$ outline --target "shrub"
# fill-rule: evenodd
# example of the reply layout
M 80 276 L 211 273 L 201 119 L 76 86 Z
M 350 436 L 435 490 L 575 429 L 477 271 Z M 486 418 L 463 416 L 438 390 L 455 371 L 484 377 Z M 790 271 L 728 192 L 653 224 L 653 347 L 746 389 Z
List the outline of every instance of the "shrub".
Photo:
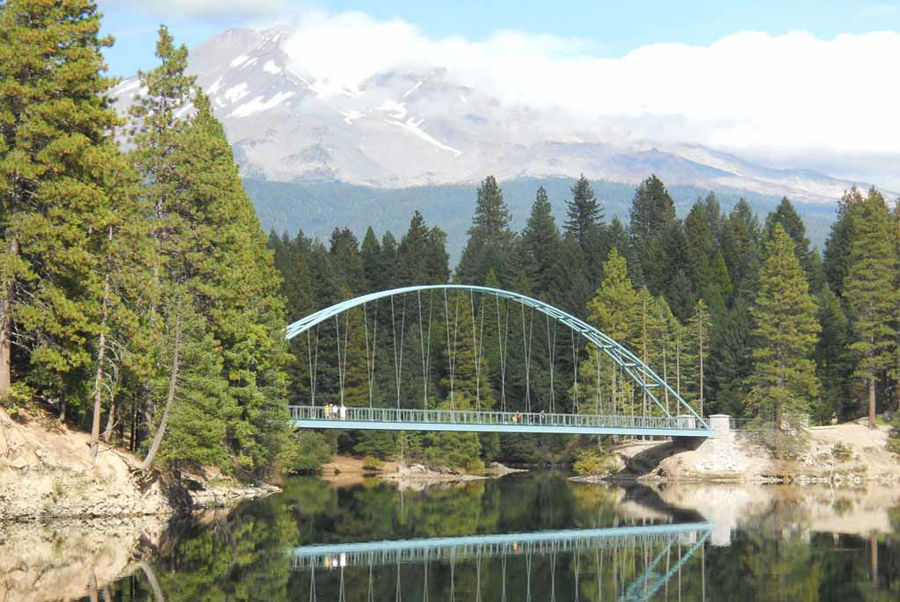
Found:
M 838 442 L 833 446 L 832 451 L 832 455 L 837 461 L 842 463 L 850 460 L 853 458 L 853 454 L 852 449 L 848 446 L 840 442 Z
M 290 438 L 282 452 L 283 471 L 290 473 L 314 472 L 318 470 L 321 466 L 329 461 L 334 451 L 332 442 L 323 434 L 310 431 L 303 431 Z
M 615 470 L 615 463 L 612 457 L 595 448 L 588 448 L 579 452 L 573 467 L 576 474 L 584 476 L 598 476 L 611 473 Z
M 382 461 L 378 458 L 370 456 L 366 456 L 363 460 L 363 468 L 364 472 L 377 472 L 381 469 Z

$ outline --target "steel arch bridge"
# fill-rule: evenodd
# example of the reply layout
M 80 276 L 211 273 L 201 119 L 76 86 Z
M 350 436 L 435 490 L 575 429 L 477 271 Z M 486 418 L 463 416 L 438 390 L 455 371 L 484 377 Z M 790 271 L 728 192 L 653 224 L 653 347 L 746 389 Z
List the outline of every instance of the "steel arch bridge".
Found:
M 545 302 L 514 292 L 482 286 L 451 284 L 410 286 L 371 293 L 343 301 L 315 312 L 287 326 L 284 337 L 289 340 L 310 332 L 327 321 L 335 318 L 340 336 L 339 316 L 367 304 L 410 294 L 417 295 L 421 317 L 421 294 L 439 292 L 445 294 L 449 291 L 485 295 L 517 303 L 538 312 L 571 330 L 573 337 L 579 336 L 613 362 L 657 409 L 657 415 L 609 415 L 577 413 L 571 414 L 536 412 L 451 410 L 441 409 L 411 409 L 398 407 L 393 408 L 360 407 L 329 407 L 315 405 L 289 406 L 292 424 L 301 428 L 356 430 L 409 430 L 440 431 L 640 435 L 676 437 L 708 437 L 714 435 L 707 422 L 662 378 L 625 346 L 586 322 Z M 575 387 L 577 392 L 578 361 L 575 357 Z M 675 412 L 670 411 L 668 400 L 674 400 Z M 665 396 L 667 403 L 660 402 L 660 396 Z M 340 341 L 338 341 L 338 356 L 340 361 Z M 367 356 L 367 378 L 369 369 Z

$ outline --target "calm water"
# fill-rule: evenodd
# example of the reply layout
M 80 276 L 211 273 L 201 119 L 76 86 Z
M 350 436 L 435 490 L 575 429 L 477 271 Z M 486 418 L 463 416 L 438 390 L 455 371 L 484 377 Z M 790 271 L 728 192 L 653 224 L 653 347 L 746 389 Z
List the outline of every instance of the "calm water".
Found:
M 682 486 L 655 491 L 645 487 L 617 488 L 570 483 L 559 473 L 527 473 L 457 486 L 402 491 L 379 481 L 338 489 L 316 478 L 296 478 L 286 483 L 284 494 L 240 506 L 230 514 L 170 523 L 159 545 L 146 544 L 153 561 L 128 568 L 129 575 L 98 591 L 98 599 L 141 600 L 164 594 L 166 600 L 345 600 L 349 601 L 530 600 L 900 600 L 900 500 L 895 490 L 843 491 L 803 489 Z

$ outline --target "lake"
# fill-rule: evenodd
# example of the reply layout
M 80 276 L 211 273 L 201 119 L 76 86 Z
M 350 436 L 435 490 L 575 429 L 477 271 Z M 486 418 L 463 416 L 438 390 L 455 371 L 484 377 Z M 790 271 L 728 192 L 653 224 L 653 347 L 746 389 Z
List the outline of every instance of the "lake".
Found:
M 652 487 L 633 485 L 622 487 L 573 483 L 560 473 L 538 471 L 461 484 L 403 488 L 375 480 L 342 489 L 313 476 L 288 479 L 281 494 L 243 504 L 233 510 L 170 521 L 157 541 L 140 542 L 145 562 L 131 561 L 119 578 L 85 589 L 97 599 L 138 600 L 313 600 L 360 601 L 523 600 L 900 600 L 900 490 L 884 487 L 842 488 L 692 484 Z

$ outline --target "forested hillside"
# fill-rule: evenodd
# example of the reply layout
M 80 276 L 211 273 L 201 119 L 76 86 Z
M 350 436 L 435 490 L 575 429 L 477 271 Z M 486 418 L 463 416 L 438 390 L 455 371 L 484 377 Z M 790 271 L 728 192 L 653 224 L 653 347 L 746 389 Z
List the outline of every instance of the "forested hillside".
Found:
M 398 188 L 382 188 L 329 181 L 277 182 L 245 177 L 243 181 L 264 229 L 293 234 L 300 228 L 309 236 L 327 239 L 335 225 L 349 228 L 361 239 L 369 226 L 380 232 L 387 230 L 402 231 L 414 210 L 423 211 L 433 223 L 439 224 L 447 235 L 447 251 L 455 264 L 466 242 L 472 201 L 476 193 L 477 184 L 417 186 Z M 523 177 L 502 181 L 504 198 L 512 214 L 512 227 L 517 230 L 523 229 L 537 188 L 544 187 L 554 204 L 553 213 L 557 221 L 564 218 L 564 200 L 568 198 L 571 179 L 559 177 Z M 590 180 L 592 187 L 604 206 L 607 222 L 616 216 L 627 222 L 635 185 L 603 180 Z M 794 202 L 795 208 L 804 220 L 811 244 L 822 249 L 835 215 L 833 202 Z M 724 210 L 730 210 L 743 198 L 757 214 L 764 215 L 776 208 L 782 197 L 716 187 L 716 195 Z M 706 196 L 711 190 L 695 186 L 675 185 L 667 187 L 678 216 L 685 217 L 697 196 Z

